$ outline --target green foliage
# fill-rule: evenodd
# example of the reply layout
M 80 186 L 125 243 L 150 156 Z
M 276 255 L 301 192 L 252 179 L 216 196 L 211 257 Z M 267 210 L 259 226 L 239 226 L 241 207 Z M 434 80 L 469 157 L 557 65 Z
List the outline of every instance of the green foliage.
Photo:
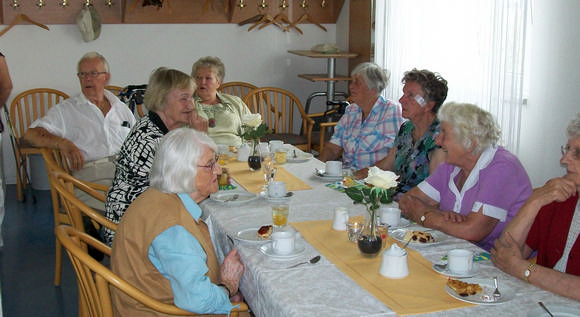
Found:
M 265 123 L 261 123 L 256 129 L 252 129 L 245 126 L 244 129 L 244 133 L 240 135 L 243 139 L 248 140 L 253 140 L 258 139 L 272 132 L 266 125 Z

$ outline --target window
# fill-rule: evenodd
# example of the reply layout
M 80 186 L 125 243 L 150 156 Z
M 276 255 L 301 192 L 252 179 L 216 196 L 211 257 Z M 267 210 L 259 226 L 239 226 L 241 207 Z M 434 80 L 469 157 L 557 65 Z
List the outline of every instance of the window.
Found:
M 527 20 L 527 0 L 387 0 L 376 1 L 375 62 L 391 72 L 391 83 L 385 90 L 386 97 L 397 101 L 401 94 L 400 80 L 404 72 L 413 68 L 426 69 L 439 73 L 448 81 L 449 93 L 446 101 L 468 102 L 473 103 L 491 112 L 498 121 L 502 129 L 502 144 L 516 155 L 518 149 L 521 111 L 524 104 L 523 92 L 525 44 Z

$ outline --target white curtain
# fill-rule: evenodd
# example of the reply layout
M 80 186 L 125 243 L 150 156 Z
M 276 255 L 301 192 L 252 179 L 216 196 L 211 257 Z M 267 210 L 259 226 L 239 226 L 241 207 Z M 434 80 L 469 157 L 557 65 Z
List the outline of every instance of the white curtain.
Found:
M 524 58 L 527 18 L 527 0 L 376 0 L 375 33 L 375 62 L 391 72 L 391 82 L 384 93 L 387 98 L 398 100 L 402 94 L 402 86 L 400 82 L 404 72 L 413 68 L 426 69 L 439 73 L 448 81 L 449 89 L 447 101 L 467 102 L 475 104 L 491 112 L 497 119 L 502 129 L 502 144 L 516 155 L 519 143 L 520 116 L 523 105 Z

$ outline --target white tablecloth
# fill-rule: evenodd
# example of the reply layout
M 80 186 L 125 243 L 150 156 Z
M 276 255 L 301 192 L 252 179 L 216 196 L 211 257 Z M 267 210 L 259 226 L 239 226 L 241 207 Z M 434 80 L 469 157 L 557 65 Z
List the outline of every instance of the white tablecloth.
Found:
M 245 267 L 240 288 L 255 316 L 271 317 L 276 316 L 349 316 L 396 316 L 396 314 L 323 257 L 321 261 L 314 265 L 305 265 L 292 269 L 285 269 L 290 265 L 307 260 L 319 253 L 308 243 L 300 238 L 307 248 L 302 255 L 291 260 L 281 261 L 272 259 L 259 251 L 260 244 L 235 240 L 235 244 Z M 305 163 L 290 163 L 283 165 L 286 169 L 312 186 L 312 190 L 296 191 L 290 201 L 289 223 L 316 220 L 332 219 L 334 208 L 338 206 L 347 207 L 351 216 L 361 215 L 366 212 L 363 205 L 353 205 L 351 200 L 345 194 L 330 188 L 313 176 L 314 167 L 323 168 L 324 164 L 314 158 Z M 498 276 L 500 283 L 508 286 L 515 290 L 515 298 L 508 303 L 490 306 L 477 306 L 422 315 L 423 316 L 525 316 L 527 311 L 537 309 L 539 300 L 551 306 L 561 305 L 580 309 L 580 303 L 544 291 L 506 274 L 494 267 L 491 261 L 479 261 L 480 273 L 477 278 L 491 278 Z M 272 223 L 270 204 L 263 197 L 242 205 L 222 203 L 208 199 L 200 204 L 209 225 L 218 257 L 221 262 L 232 246 L 225 233 L 233 236 L 242 229 L 255 228 Z M 467 248 L 478 252 L 483 250 L 466 241 L 451 237 L 442 243 L 428 247 L 412 247 L 432 262 L 437 262 L 450 250 L 456 248 Z

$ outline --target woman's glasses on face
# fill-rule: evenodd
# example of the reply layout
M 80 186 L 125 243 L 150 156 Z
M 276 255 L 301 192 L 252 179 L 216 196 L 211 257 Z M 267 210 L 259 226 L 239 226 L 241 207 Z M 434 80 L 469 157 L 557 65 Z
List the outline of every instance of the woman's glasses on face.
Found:
M 219 159 L 220 158 L 216 155 L 213 160 L 208 163 L 208 165 L 198 165 L 198 167 L 201 167 L 206 168 L 211 171 L 219 167 L 218 161 Z
M 570 145 L 566 144 L 568 145 L 562 145 L 561 148 L 561 152 L 563 156 L 567 154 L 568 152 L 572 151 L 571 153 L 572 157 L 576 160 L 580 160 L 580 149 L 576 148 L 571 148 Z

